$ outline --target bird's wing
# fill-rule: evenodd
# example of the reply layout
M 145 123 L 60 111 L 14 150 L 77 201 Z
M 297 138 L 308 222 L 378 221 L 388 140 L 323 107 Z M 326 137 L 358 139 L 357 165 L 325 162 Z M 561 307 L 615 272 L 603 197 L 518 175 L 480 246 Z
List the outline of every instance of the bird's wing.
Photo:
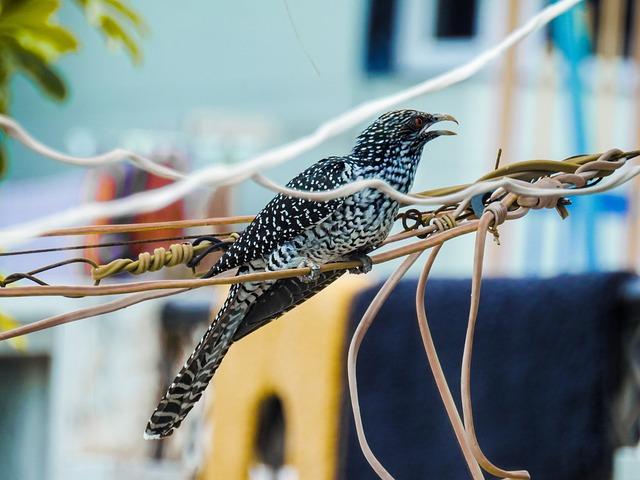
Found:
M 258 258 L 266 257 L 279 246 L 325 220 L 329 215 L 343 203 L 343 197 L 323 202 L 315 201 L 278 194 L 263 208 L 237 241 L 231 245 L 206 276 L 214 276 L 224 271 L 238 267 Z M 303 191 L 324 191 L 334 189 L 345 184 L 349 166 L 342 157 L 329 157 L 308 168 L 289 182 L 287 187 Z
M 257 298 L 245 315 L 233 337 L 234 342 L 238 340 L 282 315 L 317 293 L 339 278 L 345 270 L 338 270 L 322 273 L 316 281 L 305 282 L 296 277 L 281 279 L 277 281 L 265 292 Z

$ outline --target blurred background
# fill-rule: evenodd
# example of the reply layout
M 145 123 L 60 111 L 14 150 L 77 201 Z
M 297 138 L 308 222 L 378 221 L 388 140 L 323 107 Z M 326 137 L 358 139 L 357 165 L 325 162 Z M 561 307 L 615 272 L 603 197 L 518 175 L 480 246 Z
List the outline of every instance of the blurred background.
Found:
M 399 90 L 463 64 L 497 42 L 549 3 L 544 0 L 292 0 L 215 2 L 186 0 L 178 4 L 145 0 L 1 0 L 0 8 L 0 107 L 46 146 L 84 157 L 122 146 L 185 171 L 216 164 L 229 165 L 313 131 L 320 123 L 364 101 Z M 197 339 L 224 292 L 205 289 L 0 344 L 0 477 L 9 479 L 142 478 L 374 478 L 357 448 L 344 391 L 344 354 L 349 335 L 380 280 L 397 265 L 380 265 L 365 279 L 345 278 L 309 305 L 262 330 L 232 350 L 206 399 L 170 441 L 144 442 L 141 434 L 155 403 Z M 640 182 L 631 183 L 613 192 L 573 200 L 568 220 L 544 210 L 501 228 L 501 246 L 491 246 L 486 271 L 493 276 L 483 293 L 480 322 L 490 325 L 477 333 L 493 339 L 478 350 L 476 412 L 488 454 L 513 467 L 528 467 L 537 479 L 640 479 L 640 459 L 631 446 L 638 441 L 640 361 L 636 311 L 640 290 L 634 275 L 640 261 Z M 467 81 L 417 99 L 404 107 L 454 115 L 460 122 L 457 135 L 428 144 L 414 187 L 415 191 L 472 181 L 493 168 L 498 148 L 502 148 L 501 164 L 528 159 L 557 159 L 616 148 L 631 150 L 640 146 L 640 6 L 633 0 L 586 0 Z M 415 279 L 409 276 L 365 344 L 362 403 L 374 450 L 403 478 L 463 478 L 465 471 L 425 365 L 411 308 Z M 93 200 L 109 200 L 165 185 L 167 181 L 126 166 L 89 171 L 41 157 L 5 135 L 2 139 L 4 173 L 0 181 L 0 228 L 14 225 Z M 469 275 L 472 263 L 473 237 L 448 242 L 435 266 L 434 294 L 427 296 L 455 394 L 466 311 Z M 273 194 L 250 182 L 212 192 L 203 189 L 156 213 L 101 221 L 127 223 L 256 213 Z M 40 297 L 0 301 L 0 329 L 97 303 L 101 300 Z M 262 173 L 281 183 L 322 157 L 347 154 L 363 125 L 280 167 Z M 20 272 L 77 255 L 73 252 L 49 252 L 36 255 L 0 257 L 0 274 Z M 127 235 L 29 241 L 16 248 L 32 249 L 149 238 Z M 158 244 L 82 251 L 102 263 L 117 257 L 134 257 Z M 88 283 L 87 270 L 71 265 L 43 276 L 49 283 Z M 148 278 L 189 276 L 187 269 L 174 269 Z M 158 238 L 203 231 L 166 230 Z M 498 340 L 518 338 L 506 352 Z M 440 424 L 415 419 L 434 415 Z

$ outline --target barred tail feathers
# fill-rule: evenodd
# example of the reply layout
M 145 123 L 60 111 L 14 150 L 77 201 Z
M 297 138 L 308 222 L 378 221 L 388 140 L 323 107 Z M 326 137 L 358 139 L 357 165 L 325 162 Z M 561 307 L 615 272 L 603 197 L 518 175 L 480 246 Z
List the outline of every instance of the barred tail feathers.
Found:
M 225 304 L 214 320 L 185 364 L 181 369 L 154 411 L 146 427 L 144 434 L 144 439 L 159 439 L 170 436 L 181 423 L 200 398 L 228 350 L 233 342 L 233 337 L 245 313 L 244 305 L 238 305 L 232 300 L 236 295 L 230 294 Z

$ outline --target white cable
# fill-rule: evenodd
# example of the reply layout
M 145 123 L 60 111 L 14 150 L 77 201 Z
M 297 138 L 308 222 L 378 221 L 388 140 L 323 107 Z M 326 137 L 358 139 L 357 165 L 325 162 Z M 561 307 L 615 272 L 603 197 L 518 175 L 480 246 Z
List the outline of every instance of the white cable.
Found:
M 640 166 L 634 165 L 621 173 L 612 175 L 596 185 L 575 189 L 566 188 L 558 189 L 540 188 L 523 181 L 509 178 L 504 178 L 497 180 L 478 182 L 456 193 L 437 197 L 420 197 L 399 193 L 386 183 L 380 180 L 363 180 L 338 189 L 326 192 L 307 192 L 291 191 L 294 195 L 321 201 L 352 193 L 363 188 L 378 188 L 397 200 L 407 204 L 430 205 L 438 205 L 455 203 L 467 200 L 479 194 L 487 193 L 501 187 L 509 192 L 528 196 L 549 197 L 583 195 L 598 193 L 612 189 L 632 179 L 640 174 Z M 48 230 L 56 228 L 68 221 L 76 213 L 73 209 L 59 214 L 31 222 L 27 222 L 12 228 L 6 229 L 0 232 L 2 241 L 5 246 L 16 244 L 24 240 L 25 236 L 31 237 Z M 140 193 L 132 196 L 145 196 L 142 200 L 144 205 L 149 204 L 153 205 L 155 201 L 154 194 L 160 196 L 156 189 L 144 194 Z M 98 204 L 88 204 L 85 208 L 93 208 L 93 212 L 87 212 L 99 217 L 104 215 L 104 205 Z M 127 198 L 110 202 L 110 211 L 118 212 L 122 209 L 121 205 L 126 203 L 131 197 Z M 176 189 L 173 193 L 177 199 L 181 196 L 181 191 Z M 189 183 L 180 182 L 184 189 L 189 189 Z
M 32 150 L 44 156 L 60 162 L 79 166 L 92 167 L 107 165 L 129 160 L 135 165 L 142 169 L 166 178 L 177 180 L 184 178 L 184 174 L 165 166 L 145 157 L 128 150 L 120 148 L 115 149 L 100 155 L 85 157 L 74 156 L 60 152 L 43 144 L 32 136 L 16 121 L 10 117 L 0 114 L 0 127 L 10 136 L 19 141 Z
M 351 128 L 374 115 L 418 96 L 444 88 L 467 79 L 511 47 L 581 1 L 577 0 L 563 0 L 547 7 L 505 38 L 501 43 L 481 54 L 464 65 L 398 93 L 362 104 L 319 126 L 312 134 L 264 153 L 234 167 L 213 166 L 192 173 L 181 180 L 167 186 L 109 202 L 91 203 L 37 220 L 0 230 L 0 245 L 6 247 L 29 239 L 50 229 L 82 223 L 87 223 L 101 217 L 114 217 L 156 210 L 170 204 L 202 186 L 238 183 L 247 179 L 259 172 L 289 160 L 319 145 L 328 139 Z M 40 150 L 52 158 L 61 155 L 40 144 Z M 403 195 L 387 185 L 380 185 L 384 190 L 397 198 Z M 136 164 L 149 168 L 148 159 L 136 156 Z M 63 155 L 69 163 L 78 161 L 78 157 Z M 426 199 L 420 199 L 420 204 L 428 204 Z M 172 175 L 178 172 L 165 172 Z
M 327 201 L 338 197 L 347 196 L 366 188 L 374 188 L 385 193 L 390 197 L 402 204 L 409 205 L 434 205 L 455 204 L 471 198 L 503 187 L 506 191 L 522 195 L 541 197 L 550 197 L 584 195 L 602 192 L 616 187 L 639 174 L 640 166 L 634 166 L 629 168 L 627 172 L 611 176 L 597 185 L 575 189 L 571 188 L 553 189 L 536 187 L 528 182 L 507 177 L 495 180 L 488 180 L 474 183 L 459 191 L 451 194 L 431 197 L 405 194 L 396 190 L 383 180 L 377 179 L 370 179 L 357 181 L 336 189 L 319 192 L 301 191 L 283 187 L 258 173 L 251 178 L 257 183 L 273 191 L 293 197 L 302 198 L 318 201 Z

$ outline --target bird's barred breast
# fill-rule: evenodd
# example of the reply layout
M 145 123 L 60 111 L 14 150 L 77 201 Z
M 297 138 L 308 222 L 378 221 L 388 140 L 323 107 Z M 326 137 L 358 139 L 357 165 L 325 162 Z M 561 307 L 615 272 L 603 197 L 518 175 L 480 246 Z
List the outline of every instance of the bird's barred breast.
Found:
M 385 195 L 374 189 L 366 189 L 347 198 L 342 206 L 333 213 L 328 219 L 304 234 L 304 241 L 297 242 L 302 248 L 302 255 L 318 263 L 324 263 L 338 260 L 358 251 L 373 249 L 381 243 L 387 236 L 392 226 L 399 207 L 397 203 Z

